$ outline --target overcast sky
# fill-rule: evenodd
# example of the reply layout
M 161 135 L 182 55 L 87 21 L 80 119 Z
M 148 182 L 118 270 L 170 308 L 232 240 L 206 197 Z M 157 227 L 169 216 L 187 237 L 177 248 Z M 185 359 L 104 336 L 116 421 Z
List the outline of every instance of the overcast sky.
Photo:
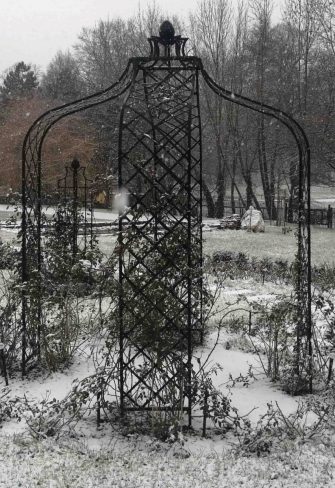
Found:
M 118 16 L 126 18 L 136 13 L 140 4 L 143 9 L 146 5 L 148 0 L 4 0 L 0 0 L 0 18 L 1 22 L 0 37 L 0 73 L 20 60 L 30 63 L 35 64 L 44 69 L 54 56 L 58 50 L 66 50 L 71 48 L 76 41 L 82 27 L 92 26 L 100 19 L 106 19 Z M 156 0 L 156 4 L 167 14 L 176 13 L 186 16 L 188 12 L 196 7 L 197 0 Z

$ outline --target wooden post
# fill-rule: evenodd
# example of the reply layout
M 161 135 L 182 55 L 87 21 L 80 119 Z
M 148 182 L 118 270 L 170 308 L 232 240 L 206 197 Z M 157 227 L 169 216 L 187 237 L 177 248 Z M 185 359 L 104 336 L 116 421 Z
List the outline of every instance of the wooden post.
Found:
M 333 210 L 331 206 L 332 205 L 328 205 L 327 216 L 327 227 L 331 229 L 333 226 Z
M 334 358 L 333 356 L 335 355 L 330 355 L 329 358 L 329 368 L 328 373 L 327 384 L 329 384 L 330 380 L 331 380 L 333 367 Z
M 204 394 L 204 398 L 203 415 L 203 424 L 202 433 L 202 437 L 206 437 L 206 422 L 207 418 L 208 402 L 208 391 L 206 387 Z
M 97 426 L 99 429 L 101 422 L 101 406 L 100 402 L 101 394 L 100 391 L 97 395 L 97 411 L 96 409 L 97 415 Z
M 6 365 L 5 353 L 4 348 L 4 344 L 2 343 L 0 343 L 0 352 L 2 364 L 3 374 L 4 374 L 5 382 L 6 386 L 8 386 L 8 377 Z

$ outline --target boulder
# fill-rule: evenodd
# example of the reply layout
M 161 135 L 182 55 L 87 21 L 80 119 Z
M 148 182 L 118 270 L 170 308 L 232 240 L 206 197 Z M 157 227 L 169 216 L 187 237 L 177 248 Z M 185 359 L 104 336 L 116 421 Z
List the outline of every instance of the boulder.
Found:
M 251 205 L 249 208 L 244 214 L 241 220 L 241 228 L 249 231 L 256 232 L 265 232 L 265 224 L 262 215 L 261 211 L 254 209 Z
M 241 219 L 239 215 L 237 214 L 232 214 L 232 215 L 224 217 L 220 222 L 220 228 L 225 229 L 230 229 L 237 230 L 241 228 Z

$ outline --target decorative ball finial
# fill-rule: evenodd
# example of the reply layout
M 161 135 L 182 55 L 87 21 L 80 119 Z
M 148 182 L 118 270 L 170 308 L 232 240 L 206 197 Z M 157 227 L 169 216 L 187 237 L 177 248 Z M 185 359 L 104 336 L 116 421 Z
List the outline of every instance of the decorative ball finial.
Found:
M 171 22 L 167 20 L 161 24 L 159 32 L 160 38 L 162 42 L 166 45 L 170 45 L 174 44 L 175 40 L 175 30 Z
M 175 30 L 171 22 L 166 19 L 161 25 L 159 31 L 159 36 L 152 36 L 147 40 L 149 41 L 151 50 L 150 55 L 151 58 L 157 58 L 161 57 L 170 58 L 174 57 L 178 58 L 186 56 L 185 51 L 185 44 L 188 39 L 175 34 Z
M 75 158 L 74 158 L 71 164 L 72 169 L 74 170 L 78 170 L 80 167 L 80 162 Z

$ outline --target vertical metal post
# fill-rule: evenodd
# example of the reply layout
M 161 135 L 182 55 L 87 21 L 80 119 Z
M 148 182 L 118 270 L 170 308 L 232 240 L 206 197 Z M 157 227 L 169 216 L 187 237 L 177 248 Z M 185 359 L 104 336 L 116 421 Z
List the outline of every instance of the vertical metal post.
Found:
M 21 185 L 22 198 L 21 231 L 22 235 L 21 254 L 22 266 L 21 272 L 22 288 L 22 312 L 21 316 L 22 324 L 21 347 L 21 372 L 23 378 L 26 374 L 26 345 L 27 323 L 27 289 L 26 291 L 28 269 L 27 258 L 27 240 L 28 236 L 27 223 L 27 189 L 26 187 L 27 183 L 26 164 L 22 164 L 22 187 Z M 22 159 L 24 162 L 25 155 L 23 147 L 22 152 Z M 27 135 L 25 139 L 26 142 Z
M 154 213 L 154 242 L 157 243 L 158 229 L 158 217 L 157 213 L 158 211 L 157 207 L 158 203 L 158 196 L 156 179 L 158 178 L 157 171 L 158 164 L 157 157 L 158 159 L 157 145 L 156 130 L 150 105 L 148 86 L 147 73 L 145 69 L 143 71 L 143 79 L 144 93 L 148 112 L 149 116 L 152 133 L 153 147 L 153 168 L 151 176 L 153 182 L 152 189 L 152 197 L 150 196 L 153 200 L 152 210 Z
M 35 350 L 36 355 L 36 351 L 39 362 L 41 358 L 41 339 L 42 317 L 42 307 L 41 302 L 42 298 L 41 293 L 41 276 L 42 254 L 42 234 L 41 236 L 42 228 L 42 187 L 41 174 L 42 170 L 41 166 L 42 162 L 42 150 L 41 145 L 39 149 L 38 160 L 38 168 L 37 191 L 37 236 L 37 264 L 38 276 L 36 285 L 37 289 L 36 292 L 37 296 L 36 300 L 37 314 L 35 310 L 34 316 L 37 316 L 37 325 L 35 322 L 32 327 L 37 328 L 37 351 Z M 34 335 L 33 331 L 31 329 L 30 333 Z
M 200 236 L 199 234 L 200 243 L 199 241 L 200 261 L 200 277 L 199 281 L 200 297 L 200 331 L 201 329 L 200 339 L 202 346 L 204 342 L 204 326 L 203 319 L 204 321 L 203 302 L 203 288 L 204 284 L 203 279 L 203 228 L 202 224 L 203 194 L 203 180 L 202 176 L 203 174 L 202 151 L 203 153 L 202 144 L 202 127 L 201 123 L 200 102 L 199 75 L 199 70 L 197 70 L 196 75 L 196 101 L 199 112 L 199 173 L 198 177 L 199 181 L 199 215 L 197 216 L 198 220 L 199 230 Z
M 93 222 L 94 216 L 93 218 L 94 212 L 94 201 L 92 191 L 90 193 L 90 248 L 92 251 L 93 247 Z
M 122 221 L 122 217 L 119 217 L 118 238 L 119 267 L 119 277 L 118 300 L 118 309 L 119 331 L 119 380 L 120 402 L 120 411 L 121 417 L 124 417 L 125 412 L 124 397 L 124 341 L 123 318 L 123 266 L 122 259 L 123 245 L 122 234 L 123 228 Z
M 302 198 L 304 203 L 305 232 L 304 239 L 304 243 L 307 248 L 307 252 L 304 258 L 304 266 L 307 267 L 307 284 L 305 278 L 304 291 L 307 295 L 308 303 L 304 311 L 306 315 L 308 348 L 308 359 L 309 389 L 309 393 L 313 393 L 313 332 L 312 309 L 312 293 L 311 284 L 312 280 L 311 269 L 311 234 L 310 219 L 311 197 L 311 175 L 310 152 L 309 142 L 305 133 L 303 132 L 306 152 L 303 159 L 300 161 L 300 165 L 304 167 L 305 178 L 304 193 Z
M 84 227 L 83 226 L 84 238 L 84 255 L 86 255 L 87 247 L 87 181 L 84 172 L 84 219 L 83 223 Z
M 188 115 L 187 146 L 187 158 L 188 162 L 187 181 L 187 246 L 188 258 L 187 262 L 188 274 L 187 278 L 188 298 L 188 336 L 187 365 L 187 371 L 188 383 L 187 387 L 188 403 L 188 426 L 191 427 L 192 423 L 192 361 L 194 326 L 192 296 L 193 286 L 192 271 L 195 264 L 193 261 L 193 255 L 196 251 L 196 242 L 193 248 L 192 235 L 192 148 L 192 125 L 193 105 L 194 101 L 192 95 L 189 102 Z M 198 87 L 197 78 L 194 78 L 192 88 L 194 95 Z M 197 236 L 195 236 L 195 241 L 197 241 Z M 195 219 L 199 218 L 196 214 Z
M 118 300 L 119 344 L 119 385 L 120 407 L 120 412 L 121 418 L 124 418 L 125 413 L 124 390 L 124 337 L 123 314 L 123 217 L 121 208 L 119 208 L 118 229 L 118 236 L 117 240 L 118 252 Z M 119 156 L 118 161 L 118 188 L 119 192 L 123 191 L 122 161 L 120 157 L 123 139 L 123 133 L 121 129 L 119 130 L 118 151 Z M 123 106 L 120 116 L 121 120 L 124 114 L 124 108 Z
M 78 251 L 78 171 L 80 167 L 80 164 L 78 160 L 74 159 L 71 164 L 72 172 L 72 177 L 73 181 L 72 182 L 73 188 L 72 211 L 72 258 L 74 263 L 74 261 Z

